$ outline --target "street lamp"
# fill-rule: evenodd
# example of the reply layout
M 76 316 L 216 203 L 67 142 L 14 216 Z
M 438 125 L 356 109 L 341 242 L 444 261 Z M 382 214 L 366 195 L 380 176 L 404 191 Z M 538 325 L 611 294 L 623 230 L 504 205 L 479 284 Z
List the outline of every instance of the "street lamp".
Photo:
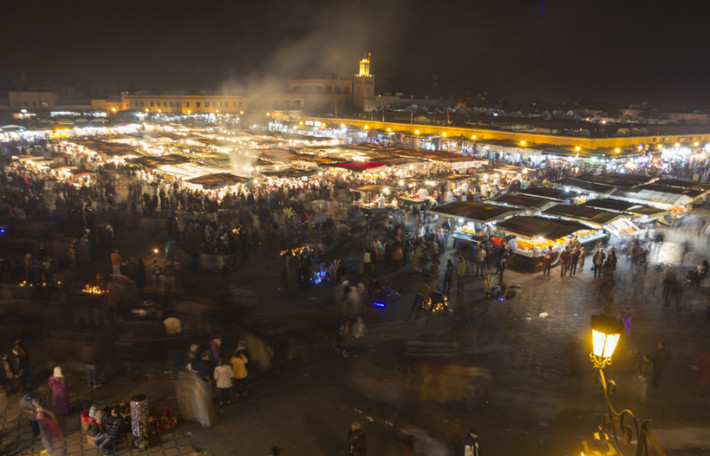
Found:
M 606 380 L 604 373 L 604 368 L 611 364 L 614 351 L 620 339 L 622 331 L 621 325 L 614 317 L 601 316 L 593 316 L 591 325 L 593 350 L 590 357 L 601 385 L 607 407 L 607 412 L 603 418 L 601 428 L 605 435 L 606 440 L 619 455 L 648 456 L 650 443 L 658 456 L 665 456 L 665 452 L 660 447 L 647 427 L 650 420 L 639 420 L 632 411 L 625 409 L 619 412 L 614 409 L 611 399 L 617 389 L 614 380 Z M 589 448 L 584 448 L 587 452 L 582 454 L 589 454 Z

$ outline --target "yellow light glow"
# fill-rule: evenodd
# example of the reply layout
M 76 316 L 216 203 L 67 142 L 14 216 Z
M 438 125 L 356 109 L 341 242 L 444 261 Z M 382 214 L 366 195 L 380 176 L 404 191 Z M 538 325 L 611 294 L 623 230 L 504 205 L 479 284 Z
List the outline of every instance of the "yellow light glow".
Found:
M 161 113 L 162 113 L 162 110 L 159 109 L 158 112 Z
M 475 140 L 477 139 L 477 136 L 476 135 L 472 135 L 472 139 Z
M 145 112 L 149 112 L 149 109 L 147 108 L 146 107 Z
M 697 141 L 693 143 L 694 147 L 698 147 L 699 145 L 699 141 L 698 143 Z
M 114 107 L 111 108 L 112 112 L 116 112 L 116 108 Z
M 187 110 L 187 114 L 190 115 L 191 114 L 191 110 Z
M 345 124 L 342 124 L 341 122 L 341 128 L 345 128 Z
M 419 130 L 415 130 L 415 134 L 419 135 L 418 134 L 421 132 Z
M 390 132 L 391 132 L 391 128 L 387 128 L 387 131 Z
M 368 130 L 369 128 L 368 124 L 367 126 L 366 124 L 364 127 L 365 130 Z
M 447 135 L 446 131 L 445 133 L 444 131 L 442 134 L 443 137 L 446 137 Z
M 679 148 L 680 146 L 680 144 L 679 143 L 675 143 L 674 146 L 675 148 Z
M 593 354 L 598 357 L 603 358 L 611 358 L 611 357 L 620 338 L 620 334 L 606 334 L 596 330 L 592 330 L 593 342 Z
M 520 145 L 522 146 L 526 146 L 526 142 L 527 141 L 523 140 L 521 142 L 520 140 Z
M 580 151 L 581 149 L 581 147 L 580 146 L 576 146 L 575 149 L 575 151 Z
M 621 149 L 620 151 L 620 148 L 616 148 L 615 151 L 616 153 L 620 153 Z
M 663 148 L 663 146 L 664 145 L 660 144 L 657 146 L 658 150 L 662 150 Z
M 219 113 L 221 111 L 217 110 L 216 109 L 216 113 Z M 267 114 L 268 116 L 268 113 Z
M 266 114 L 266 116 L 270 116 L 271 115 L 268 111 Z

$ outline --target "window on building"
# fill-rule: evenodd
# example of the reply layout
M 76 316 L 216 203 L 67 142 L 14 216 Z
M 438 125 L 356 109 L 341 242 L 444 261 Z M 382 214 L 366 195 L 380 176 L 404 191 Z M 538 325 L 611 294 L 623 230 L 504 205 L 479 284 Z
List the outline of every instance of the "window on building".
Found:
M 237 102 L 233 102 L 232 106 L 235 107 L 237 107 Z
M 334 88 L 334 92 L 338 94 L 341 92 L 341 88 L 337 86 Z
M 190 108 L 188 107 L 190 107 L 190 102 L 186 102 L 186 107 Z
M 201 107 L 201 102 L 196 102 L 196 107 L 199 108 Z
M 152 107 L 154 106 L 154 102 L 152 100 L 150 103 L 151 108 Z
M 170 101 L 169 103 L 170 107 L 174 107 L 174 102 Z
M 205 103 L 205 107 L 209 107 L 210 106 L 210 102 L 206 101 Z
M 316 86 L 315 89 L 316 92 L 319 93 L 323 93 L 324 89 L 323 86 Z
M 36 107 L 36 101 L 32 101 L 32 106 L 35 107 Z
M 242 102 L 239 102 L 238 106 L 241 108 L 243 106 Z
M 332 93 L 332 87 L 330 86 L 326 86 L 325 88 L 325 92 L 328 93 Z

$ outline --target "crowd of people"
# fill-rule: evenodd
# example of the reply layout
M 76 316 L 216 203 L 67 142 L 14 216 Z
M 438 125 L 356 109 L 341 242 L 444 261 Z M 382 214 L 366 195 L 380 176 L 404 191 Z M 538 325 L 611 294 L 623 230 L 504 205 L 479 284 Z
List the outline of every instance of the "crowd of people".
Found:
M 327 173 L 304 180 L 267 181 L 226 190 L 196 189 L 179 180 L 129 164 L 117 164 L 103 159 L 97 154 L 75 154 L 60 144 L 34 144 L 35 153 L 60 154 L 64 163 L 87 172 L 61 177 L 54 170 L 3 157 L 1 214 L 7 221 L 8 236 L 15 236 L 19 225 L 29 220 L 51 221 L 63 238 L 64 254 L 44 243 L 20 257 L 9 255 L 2 257 L 2 282 L 17 282 L 18 276 L 36 287 L 55 283 L 56 272 L 62 268 L 76 269 L 84 262 L 99 260 L 115 277 L 129 277 L 140 290 L 148 284 L 147 273 L 152 276 L 152 285 L 174 292 L 179 261 L 212 257 L 211 270 L 227 281 L 238 266 L 256 257 L 280 254 L 285 292 L 332 284 L 340 322 L 333 346 L 346 358 L 358 354 L 367 331 L 362 318 L 366 305 L 396 300 L 400 295 L 383 276 L 406 266 L 425 281 L 438 280 L 440 262 L 449 248 L 450 223 L 427 212 L 426 206 L 395 204 L 385 216 L 365 216 L 352 205 L 351 188 L 366 184 L 395 184 L 399 177 L 392 175 L 365 178 L 357 174 Z M 221 337 L 215 336 L 205 348 L 192 344 L 179 379 L 186 387 L 178 395 L 185 410 L 206 427 L 215 422 L 214 403 L 223 408 L 245 395 L 253 358 L 241 340 L 233 351 L 224 351 Z M 10 355 L 3 355 L 0 377 L 7 395 L 22 393 L 22 404 L 34 431 L 50 454 L 59 454 L 55 444 L 61 437 L 61 417 L 69 413 L 65 381 L 60 367 L 55 368 L 48 385 L 52 392 L 52 410 L 46 409 L 43 396 L 32 391 L 27 350 L 16 342 Z M 453 242 L 455 262 L 446 258 L 441 292 L 450 293 L 455 281 L 456 294 L 463 295 L 467 277 L 486 277 L 494 270 L 498 283 L 503 285 L 510 251 L 505 242 L 491 237 L 478 243 Z M 458 200 L 476 201 L 572 175 L 573 168 L 544 168 L 460 187 L 429 174 L 437 184 L 426 193 L 437 205 Z M 616 247 L 595 248 L 591 257 L 576 237 L 571 239 L 560 252 L 545 251 L 543 275 L 559 264 L 561 278 L 577 276 L 589 260 L 595 277 L 613 277 L 618 261 Z M 147 271 L 142 256 L 122 257 L 115 240 L 138 219 L 160 217 L 165 221 L 165 263 L 154 260 Z M 643 385 L 658 385 L 666 363 L 659 351 L 642 363 Z M 650 242 L 634 240 L 628 253 L 631 263 L 646 270 Z M 119 426 L 112 410 L 107 416 L 105 437 L 95 440 L 99 449 L 109 452 Z M 350 455 L 365 454 L 364 431 L 354 422 L 348 439 Z M 472 429 L 468 439 L 471 455 L 478 455 L 478 432 Z M 707 176 L 707 167 L 680 168 L 679 175 L 695 174 Z M 394 201 L 408 193 L 400 189 L 391 196 Z

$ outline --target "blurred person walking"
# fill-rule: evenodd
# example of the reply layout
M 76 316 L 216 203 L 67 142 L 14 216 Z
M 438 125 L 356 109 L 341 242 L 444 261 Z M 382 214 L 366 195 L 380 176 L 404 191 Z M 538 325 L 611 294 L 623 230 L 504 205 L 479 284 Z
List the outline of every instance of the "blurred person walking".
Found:
M 64 377 L 60 366 L 56 366 L 53 371 L 53 374 L 49 377 L 48 386 L 52 393 L 52 401 L 55 414 L 63 416 L 69 415 L 70 409 L 69 394 L 66 383 L 66 379 Z
M 348 434 L 348 449 L 347 456 L 366 456 L 367 444 L 365 432 L 362 430 L 359 422 L 356 421 L 351 424 Z
M 654 368 L 652 358 L 652 356 L 648 354 L 644 354 L 640 368 L 639 375 L 638 377 L 640 382 L 640 401 L 642 404 L 646 402 L 649 386 L 653 381 L 653 376 Z
M 468 435 L 464 439 L 464 456 L 480 456 L 480 446 L 478 438 L 479 434 L 476 428 L 470 428 Z
M 22 387 L 26 389 L 31 389 L 30 367 L 29 354 L 21 344 L 17 343 L 12 347 L 13 361 L 13 370 L 15 378 L 19 379 Z
M 445 271 L 442 291 L 445 293 L 449 292 L 451 287 L 454 271 L 454 266 L 451 260 L 452 259 L 448 259 Z
M 659 341 L 657 345 L 657 348 L 652 358 L 654 371 L 653 374 L 653 378 L 652 387 L 657 390 L 661 378 L 666 367 L 667 361 L 667 352 L 665 342 Z
M 463 258 L 459 255 L 457 262 L 456 268 L 457 284 L 457 292 L 462 295 L 464 291 L 464 279 L 467 270 L 466 263 Z
M 31 426 L 34 438 L 38 440 L 40 439 L 40 429 L 35 416 L 35 403 L 42 406 L 46 403 L 44 397 L 40 392 L 32 393 L 31 391 L 27 391 L 19 401 L 19 407 L 21 412 L 25 415 Z
M 594 274 L 594 278 L 601 277 L 602 275 L 602 269 L 606 256 L 602 248 L 599 248 L 594 254 L 592 259 Z
M 58 425 L 56 417 L 51 411 L 44 408 L 37 399 L 33 399 L 32 404 L 34 408 L 34 416 L 39 428 L 40 438 L 45 449 L 48 454 L 54 456 L 60 456 L 64 454 L 64 437 Z

